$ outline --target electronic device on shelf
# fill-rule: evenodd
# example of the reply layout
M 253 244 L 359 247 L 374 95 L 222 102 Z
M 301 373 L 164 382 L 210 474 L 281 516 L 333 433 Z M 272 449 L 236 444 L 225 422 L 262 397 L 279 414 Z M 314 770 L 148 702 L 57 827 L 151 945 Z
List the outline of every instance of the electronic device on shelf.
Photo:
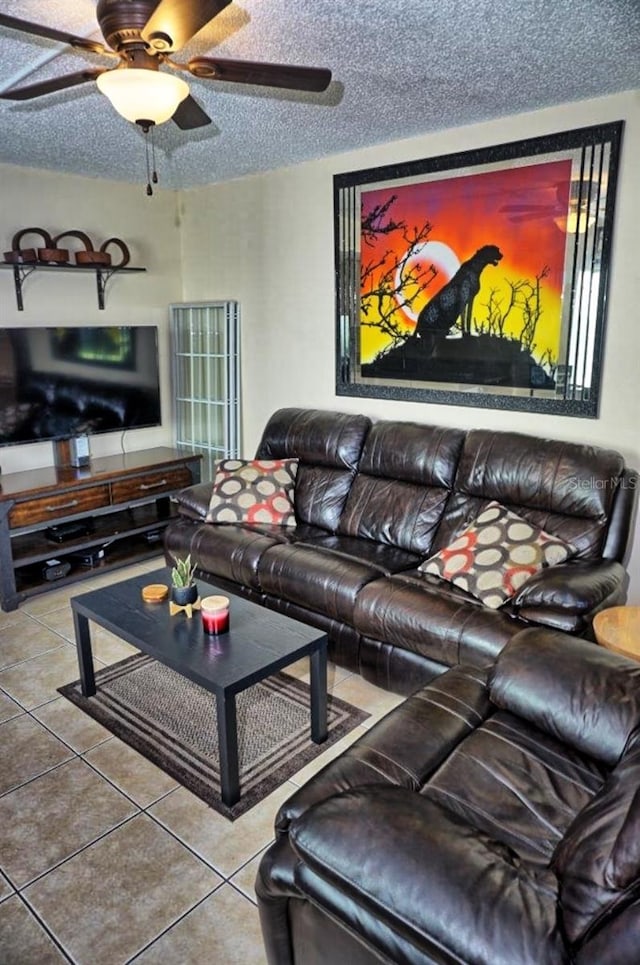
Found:
M 42 575 L 45 580 L 52 582 L 67 576 L 71 569 L 71 564 L 67 561 L 62 561 L 58 559 L 49 559 L 44 564 L 42 570 Z
M 78 564 L 85 567 L 93 567 L 99 564 L 105 557 L 105 546 L 100 546 L 80 552 L 69 554 L 69 559 Z
M 89 439 L 86 434 L 81 434 L 70 439 L 70 446 L 71 466 L 78 468 L 85 467 L 90 464 L 90 458 Z
M 94 526 L 92 518 L 87 518 L 57 524 L 47 527 L 45 534 L 46 538 L 52 542 L 61 544 L 67 541 L 93 534 Z
M 87 468 L 90 464 L 89 437 L 84 433 L 74 437 L 54 440 L 54 464 L 58 469 L 77 468 Z

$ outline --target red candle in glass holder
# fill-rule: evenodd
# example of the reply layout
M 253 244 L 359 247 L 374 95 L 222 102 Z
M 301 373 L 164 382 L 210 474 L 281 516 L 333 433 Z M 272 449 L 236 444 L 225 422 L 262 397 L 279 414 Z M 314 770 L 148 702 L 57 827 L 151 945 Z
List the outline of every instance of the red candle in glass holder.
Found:
M 205 597 L 201 603 L 201 614 L 204 632 L 208 634 L 216 635 L 228 632 L 229 626 L 229 600 L 226 596 L 217 595 Z

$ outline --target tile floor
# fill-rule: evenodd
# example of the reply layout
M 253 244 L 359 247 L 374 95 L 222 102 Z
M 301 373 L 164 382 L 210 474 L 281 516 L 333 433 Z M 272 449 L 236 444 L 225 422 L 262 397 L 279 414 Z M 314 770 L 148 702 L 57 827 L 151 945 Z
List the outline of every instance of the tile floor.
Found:
M 234 823 L 227 821 L 59 695 L 56 688 L 78 677 L 69 596 L 162 565 L 156 560 L 33 597 L 13 613 L 0 613 L 0 962 L 4 965 L 45 965 L 68 962 L 90 965 L 214 963 L 220 965 L 263 965 L 264 959 L 253 886 L 260 855 L 272 839 L 273 820 L 278 806 L 318 768 L 363 732 L 358 728 Z M 366 728 L 402 700 L 339 668 L 330 667 L 329 690 L 370 712 Z M 104 630 L 93 628 L 95 666 L 111 664 L 135 651 Z M 308 669 L 306 660 L 290 670 L 302 678 Z

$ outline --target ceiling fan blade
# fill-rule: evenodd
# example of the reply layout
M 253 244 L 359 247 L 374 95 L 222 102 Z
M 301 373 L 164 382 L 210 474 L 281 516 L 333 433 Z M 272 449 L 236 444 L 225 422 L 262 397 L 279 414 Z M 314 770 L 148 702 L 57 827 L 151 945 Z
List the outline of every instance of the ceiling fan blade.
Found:
M 190 94 L 181 102 L 172 117 L 177 126 L 183 130 L 189 130 L 205 126 L 211 123 L 211 119 Z
M 98 41 L 80 37 L 67 32 L 58 30 L 0 13 L 0 26 L 8 27 L 12 29 L 58 41 L 78 49 L 86 50 L 95 53 L 114 56 L 113 52 Z
M 317 68 L 289 65 L 284 65 L 213 58 L 194 58 L 186 66 L 187 70 L 196 77 L 213 80 L 255 85 L 270 86 L 302 91 L 321 92 L 327 88 L 331 80 L 331 71 L 325 68 Z
M 161 0 L 142 30 L 142 37 L 153 49 L 163 52 L 175 51 L 181 48 L 202 28 L 230 4 L 231 0 Z
M 11 89 L 0 94 L 0 99 L 15 100 L 19 101 L 32 99 L 61 90 L 95 80 L 101 74 L 105 72 L 110 68 L 98 68 L 84 70 L 35 83 L 27 86 Z

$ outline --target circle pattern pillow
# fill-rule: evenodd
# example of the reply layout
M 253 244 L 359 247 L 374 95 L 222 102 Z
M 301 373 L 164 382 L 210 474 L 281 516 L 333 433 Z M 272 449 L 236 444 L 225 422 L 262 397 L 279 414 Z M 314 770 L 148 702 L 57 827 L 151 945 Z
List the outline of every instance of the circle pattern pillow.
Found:
M 206 521 L 213 523 L 227 523 L 244 522 L 292 526 L 296 525 L 294 499 L 294 493 L 298 459 L 252 460 L 225 459 L 218 463 Z
M 524 583 L 543 568 L 564 562 L 577 551 L 572 545 L 546 532 L 494 501 L 488 504 L 471 525 L 466 529 L 448 546 L 420 565 L 420 571 L 439 577 L 465 590 L 480 600 L 487 607 L 497 609 L 514 596 Z

